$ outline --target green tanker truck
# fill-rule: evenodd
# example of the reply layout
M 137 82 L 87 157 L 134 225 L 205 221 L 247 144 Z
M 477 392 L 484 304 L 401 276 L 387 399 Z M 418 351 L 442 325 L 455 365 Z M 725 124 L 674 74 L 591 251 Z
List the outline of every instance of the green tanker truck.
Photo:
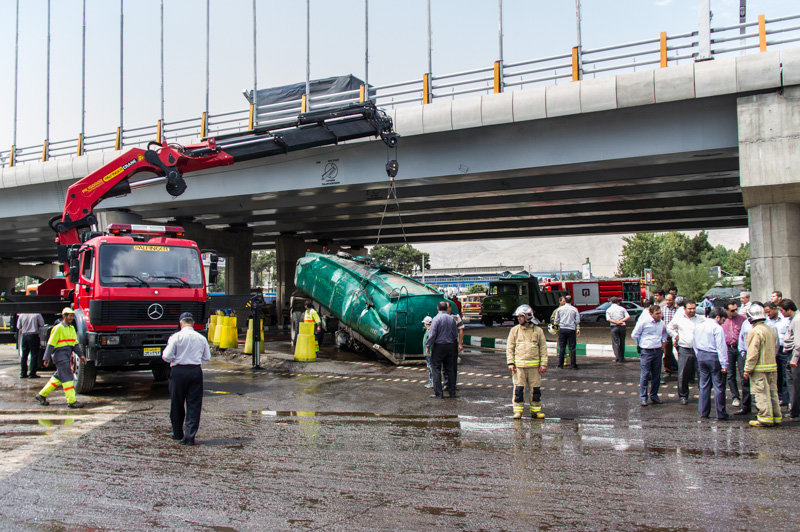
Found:
M 510 275 L 490 283 L 487 295 L 482 301 L 481 308 L 481 320 L 484 325 L 491 326 L 495 323 L 499 324 L 509 320 L 513 320 L 513 312 L 519 305 L 526 304 L 530 305 L 534 310 L 535 317 L 542 323 L 548 323 L 552 312 L 558 307 L 560 298 L 568 294 L 568 291 L 541 291 L 537 278 L 526 273 L 519 273 Z
M 326 331 L 336 333 L 337 346 L 365 347 L 379 353 L 397 365 L 411 359 L 424 359 L 422 344 L 424 328 L 421 322 L 425 316 L 436 316 L 438 303 L 446 299 L 442 292 L 374 262 L 368 257 L 354 257 L 342 252 L 335 254 L 308 253 L 296 263 L 295 285 L 301 293 L 300 297 L 307 296 L 318 306 Z M 302 313 L 294 313 L 293 322 L 302 320 Z M 457 307 L 451 301 L 451 308 Z

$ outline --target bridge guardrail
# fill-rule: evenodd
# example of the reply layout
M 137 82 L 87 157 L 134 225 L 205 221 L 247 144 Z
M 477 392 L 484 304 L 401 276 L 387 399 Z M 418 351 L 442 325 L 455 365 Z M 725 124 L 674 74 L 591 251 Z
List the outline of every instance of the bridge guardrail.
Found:
M 659 37 L 592 49 L 574 49 L 569 53 L 515 62 L 496 62 L 493 66 L 440 75 L 424 74 L 422 78 L 313 97 L 307 103 L 304 97 L 297 100 L 214 114 L 206 116 L 125 129 L 35 145 L 0 150 L 0 168 L 21 163 L 82 154 L 93 151 L 144 145 L 151 141 L 167 140 L 172 143 L 188 144 L 204 137 L 249 130 L 257 126 L 279 122 L 306 110 L 371 99 L 381 108 L 394 108 L 411 104 L 427 104 L 436 100 L 451 99 L 464 95 L 519 90 L 529 86 L 557 83 L 652 68 L 656 65 L 661 68 L 694 60 L 698 55 L 698 31 L 668 36 L 664 31 Z M 800 41 L 800 14 L 768 19 L 761 14 L 757 21 L 711 29 L 711 55 L 716 57 L 756 50 L 763 51 Z

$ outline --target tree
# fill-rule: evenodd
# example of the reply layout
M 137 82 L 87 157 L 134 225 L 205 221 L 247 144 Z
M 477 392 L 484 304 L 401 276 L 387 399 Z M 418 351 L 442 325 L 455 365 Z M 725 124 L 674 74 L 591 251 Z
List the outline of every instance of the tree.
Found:
M 709 267 L 707 263 L 701 264 L 693 264 L 689 262 L 680 260 L 682 261 L 676 261 L 671 272 L 675 282 L 683 296 L 698 301 L 702 299 L 704 293 L 715 284 L 715 280 L 709 273 Z
M 477 284 L 473 285 L 468 289 L 467 294 L 486 293 L 488 289 L 485 285 L 481 284 Z
M 423 262 L 425 269 L 430 269 L 430 258 L 428 253 L 424 253 L 408 244 L 399 245 L 395 244 L 388 245 L 377 245 L 372 248 L 369 253 L 371 258 L 375 261 L 405 275 L 410 275 L 413 271 L 415 267 L 420 267 Z
M 264 273 L 271 268 L 274 270 L 276 266 L 276 256 L 275 251 L 262 251 L 254 251 L 251 255 L 251 270 L 253 274 L 253 282 L 255 286 L 264 286 Z

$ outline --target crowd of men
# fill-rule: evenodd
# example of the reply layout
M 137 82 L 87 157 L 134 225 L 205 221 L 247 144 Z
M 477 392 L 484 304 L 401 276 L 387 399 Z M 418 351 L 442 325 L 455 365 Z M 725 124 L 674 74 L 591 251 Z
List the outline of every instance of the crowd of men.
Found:
M 659 393 L 662 366 L 666 373 L 677 372 L 678 397 L 682 405 L 688 405 L 690 384 L 698 373 L 698 410 L 701 417 L 709 418 L 711 391 L 713 387 L 717 420 L 729 419 L 726 407 L 726 386 L 731 395 L 731 407 L 738 408 L 733 415 L 749 415 L 756 406 L 758 415 L 749 424 L 758 427 L 775 426 L 782 421 L 781 407 L 789 407 L 789 416 L 794 420 L 800 420 L 800 406 L 797 399 L 800 392 L 800 373 L 797 369 L 800 358 L 800 324 L 795 303 L 775 290 L 768 303 L 752 302 L 748 292 L 742 292 L 738 301 L 734 299 L 727 301 L 723 307 L 703 308 L 705 316 L 699 316 L 697 302 L 658 291 L 636 323 L 632 335 L 640 355 L 641 365 L 639 401 L 642 407 L 662 403 Z M 607 313 L 607 318 L 612 327 L 612 340 L 617 360 L 621 362 L 625 343 L 619 341 L 619 331 L 631 317 L 614 297 Z M 676 360 L 673 352 L 676 347 L 678 355 Z

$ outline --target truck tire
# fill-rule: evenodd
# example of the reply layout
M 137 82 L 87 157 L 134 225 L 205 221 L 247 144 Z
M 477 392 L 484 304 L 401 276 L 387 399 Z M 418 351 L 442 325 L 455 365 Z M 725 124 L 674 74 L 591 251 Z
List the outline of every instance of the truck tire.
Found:
M 97 373 L 97 369 L 93 361 L 88 361 L 84 364 L 82 363 L 79 357 L 76 364 L 74 386 L 76 393 L 86 394 L 92 392 L 95 385 Z
M 492 318 L 488 316 L 484 316 L 481 321 L 482 321 L 482 324 L 487 327 L 492 327 L 493 325 L 493 320 Z
M 171 372 L 171 367 L 166 364 L 159 364 L 151 367 L 151 369 L 155 382 L 162 382 L 168 380 Z

